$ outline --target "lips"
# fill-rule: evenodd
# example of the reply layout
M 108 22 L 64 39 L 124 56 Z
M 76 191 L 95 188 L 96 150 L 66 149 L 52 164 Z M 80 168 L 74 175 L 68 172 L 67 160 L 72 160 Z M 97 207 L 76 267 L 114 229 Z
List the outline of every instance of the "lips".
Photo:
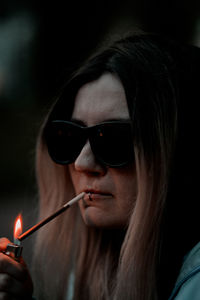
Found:
M 86 193 L 95 194 L 106 195 L 110 195 L 112 194 L 106 191 L 91 189 L 85 189 L 84 192 Z
M 106 191 L 99 190 L 89 189 L 85 189 L 84 191 L 86 194 L 85 200 L 87 201 L 87 200 L 91 201 L 98 200 L 108 199 L 108 198 L 112 197 L 112 194 Z

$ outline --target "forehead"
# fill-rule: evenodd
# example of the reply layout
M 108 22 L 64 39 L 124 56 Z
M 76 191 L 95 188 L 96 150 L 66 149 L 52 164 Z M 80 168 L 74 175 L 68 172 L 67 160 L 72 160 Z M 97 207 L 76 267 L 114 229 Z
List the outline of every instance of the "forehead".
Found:
M 104 73 L 101 77 L 94 81 L 88 83 L 82 86 L 79 90 L 75 98 L 75 103 L 72 118 L 78 119 L 82 121 L 87 125 L 91 125 L 102 122 L 107 120 L 116 119 L 128 119 L 129 115 L 127 103 L 124 89 L 122 84 L 118 77 L 109 73 Z

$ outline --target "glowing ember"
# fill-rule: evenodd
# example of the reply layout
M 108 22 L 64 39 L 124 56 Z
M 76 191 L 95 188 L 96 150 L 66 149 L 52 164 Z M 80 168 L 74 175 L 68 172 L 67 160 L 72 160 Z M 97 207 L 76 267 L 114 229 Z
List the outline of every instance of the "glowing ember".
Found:
M 17 239 L 18 237 L 22 232 L 22 217 L 20 213 L 16 219 L 14 229 L 14 239 Z

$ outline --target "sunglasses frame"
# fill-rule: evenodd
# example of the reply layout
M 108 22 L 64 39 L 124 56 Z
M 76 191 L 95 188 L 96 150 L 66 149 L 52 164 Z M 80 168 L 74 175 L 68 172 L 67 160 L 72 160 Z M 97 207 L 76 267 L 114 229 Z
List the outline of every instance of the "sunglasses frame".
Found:
M 97 124 L 96 125 L 87 127 L 88 126 L 83 126 L 74 122 L 65 120 L 51 120 L 53 121 L 49 122 L 45 128 L 44 133 L 44 139 L 47 145 L 48 151 L 50 156 L 55 163 L 63 165 L 67 165 L 74 162 L 80 153 L 84 146 L 87 140 L 89 139 L 90 146 L 93 153 L 95 157 L 100 163 L 109 167 L 113 167 L 114 168 L 118 167 L 122 167 L 128 164 L 132 161 L 134 160 L 133 134 L 133 131 L 132 124 L 131 120 L 119 120 L 107 121 Z M 128 146 L 130 147 L 129 156 L 127 159 L 122 162 L 118 163 L 111 163 L 107 161 L 106 161 L 99 155 L 95 149 L 96 148 L 94 140 L 95 139 L 94 134 L 94 132 L 97 132 L 99 128 L 100 129 L 105 126 L 111 126 L 113 125 L 126 126 L 129 131 L 130 129 L 130 141 Z M 66 160 L 60 160 L 55 157 L 51 151 L 48 140 L 51 138 L 51 126 L 55 124 L 67 124 L 78 129 L 82 134 L 82 138 L 85 137 L 85 141 L 82 144 L 79 150 L 80 150 L 78 154 L 74 158 Z

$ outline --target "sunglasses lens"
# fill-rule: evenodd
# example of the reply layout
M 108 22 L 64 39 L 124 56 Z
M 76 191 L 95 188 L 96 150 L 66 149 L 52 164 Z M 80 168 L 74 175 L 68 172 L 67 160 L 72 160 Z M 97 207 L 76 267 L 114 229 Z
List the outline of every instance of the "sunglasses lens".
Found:
M 123 166 L 130 162 L 134 158 L 133 149 L 132 132 L 130 123 L 113 122 L 109 122 L 84 129 L 78 125 L 67 121 L 61 121 L 57 120 L 50 123 L 45 130 L 44 135 L 48 150 L 49 153 L 54 162 L 61 164 L 69 164 L 75 161 L 82 149 L 89 135 L 89 137 L 91 148 L 97 160 L 106 165 L 112 167 L 118 167 Z
M 105 124 L 101 124 L 100 126 L 96 126 L 95 131 L 91 140 L 91 146 L 96 157 L 102 162 L 107 165 L 111 167 L 118 167 L 123 166 L 129 162 L 133 159 L 133 142 L 131 128 L 130 123 L 110 123 Z
M 81 131 L 81 134 L 80 132 L 80 128 L 76 125 L 61 121 L 53 121 L 48 127 L 46 131 L 45 138 L 49 153 L 52 159 L 57 163 L 64 164 L 68 164 L 74 161 L 79 154 L 85 142 L 85 139 Z

